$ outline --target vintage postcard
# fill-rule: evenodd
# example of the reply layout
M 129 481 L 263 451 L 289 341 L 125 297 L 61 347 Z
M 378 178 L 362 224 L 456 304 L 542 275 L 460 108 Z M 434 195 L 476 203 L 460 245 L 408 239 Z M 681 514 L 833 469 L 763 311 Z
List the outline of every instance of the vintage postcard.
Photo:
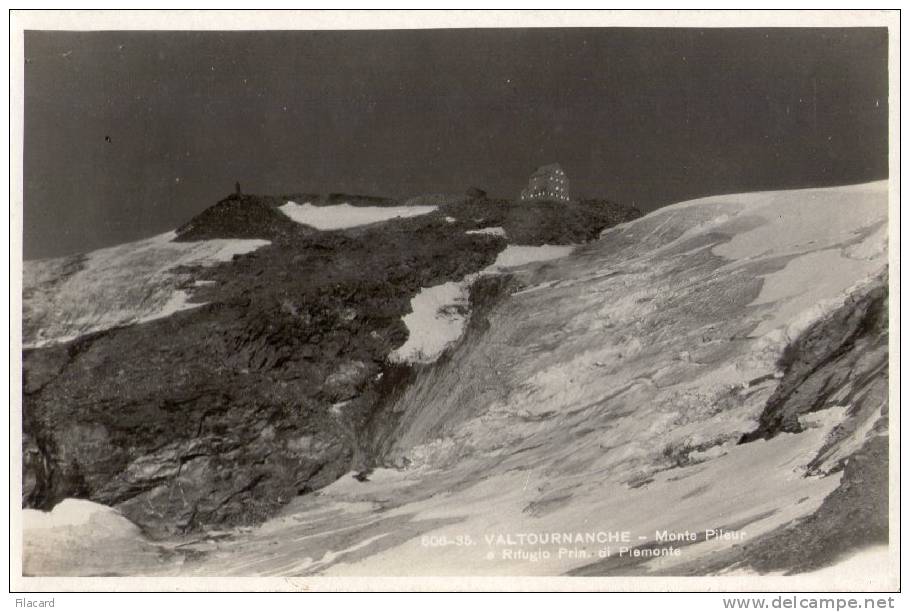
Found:
M 23 591 L 200 590 L 452 590 L 893 591 L 899 581 L 898 89 L 899 14 L 885 11 L 769 12 L 20 12 L 12 14 L 12 278 L 11 589 Z

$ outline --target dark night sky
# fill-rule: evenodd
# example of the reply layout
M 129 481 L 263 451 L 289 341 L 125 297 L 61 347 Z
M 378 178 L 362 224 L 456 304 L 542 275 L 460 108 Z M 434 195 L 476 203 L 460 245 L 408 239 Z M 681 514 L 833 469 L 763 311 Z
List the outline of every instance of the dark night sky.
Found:
M 25 46 L 24 247 L 26 259 L 62 255 L 125 242 L 172 229 L 233 190 L 236 179 L 248 193 L 349 192 L 402 197 L 427 192 L 460 192 L 474 184 L 498 196 L 515 197 L 535 166 L 560 161 L 571 180 L 573 195 L 606 197 L 647 210 L 679 200 L 724 192 L 862 182 L 887 177 L 887 31 L 883 29 L 578 29 L 297 32 L 26 32 Z

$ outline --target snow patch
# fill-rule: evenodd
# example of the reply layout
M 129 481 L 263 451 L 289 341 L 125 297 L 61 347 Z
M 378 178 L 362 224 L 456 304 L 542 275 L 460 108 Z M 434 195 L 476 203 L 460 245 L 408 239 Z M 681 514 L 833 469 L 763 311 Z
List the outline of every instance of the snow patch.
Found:
M 493 272 L 508 268 L 512 268 L 532 263 L 553 260 L 568 256 L 575 249 L 575 245 L 552 245 L 530 246 L 509 245 L 498 255 L 496 261 L 484 272 Z
M 481 229 L 473 230 L 469 230 L 464 233 L 471 235 L 488 235 L 506 237 L 506 232 L 503 227 L 486 227 Z
M 177 267 L 211 266 L 270 244 L 268 240 L 248 239 L 218 239 L 194 242 L 173 242 L 176 232 L 169 232 L 145 240 L 89 252 L 74 272 L 67 272 L 74 266 L 72 258 L 24 262 L 24 317 L 26 321 L 24 343 L 25 347 L 35 347 L 67 341 L 86 334 L 134 323 L 159 319 L 202 304 L 189 302 L 189 293 L 177 287 L 185 276 L 174 272 Z
M 886 407 L 883 402 L 877 411 L 873 411 L 861 422 L 856 424 L 854 431 L 822 456 L 822 461 L 816 470 L 823 475 L 832 472 L 839 463 L 861 449 L 870 437 L 883 434 L 876 434 L 875 427 L 882 415 L 882 410 Z M 849 408 L 843 406 L 844 415 Z
M 116 523 L 122 520 L 127 521 L 117 511 L 109 507 L 86 500 L 69 498 L 58 503 L 52 510 L 47 512 L 31 509 L 23 509 L 23 529 L 28 530 L 38 530 L 87 525 L 91 520 L 107 521 Z
M 469 290 L 474 281 L 482 275 L 499 273 L 504 270 L 535 262 L 546 261 L 567 256 L 576 247 L 554 245 L 532 246 L 509 245 L 498 256 L 494 263 L 478 273 L 471 274 L 458 282 L 449 282 L 423 289 L 411 301 L 411 313 L 402 318 L 409 331 L 407 342 L 392 352 L 389 357 L 391 362 L 428 363 L 434 362 L 446 348 L 459 340 L 463 333 L 469 317 Z
M 877 230 L 869 235 L 861 242 L 845 249 L 844 254 L 849 257 L 856 259 L 864 259 L 868 260 L 887 257 L 887 224 L 881 224 Z
M 405 344 L 393 351 L 389 359 L 394 362 L 429 363 L 435 361 L 447 347 L 461 337 L 468 318 L 468 297 L 470 284 L 476 275 L 471 276 L 460 282 L 449 282 L 432 287 L 422 289 L 411 301 L 411 313 L 402 318 L 409 331 L 409 335 Z
M 411 301 L 411 313 L 402 318 L 409 331 L 407 342 L 392 352 L 389 357 L 391 362 L 428 363 L 434 362 L 446 348 L 459 340 L 463 333 L 469 317 L 469 293 L 471 285 L 482 275 L 495 274 L 507 269 L 536 262 L 552 260 L 569 255 L 575 247 L 558 245 L 524 246 L 509 245 L 498 256 L 494 263 L 478 273 L 471 274 L 457 282 L 449 282 L 423 289 Z
M 843 296 L 855 283 L 857 278 L 865 278 L 878 272 L 886 263 L 880 260 L 854 259 L 843 256 L 840 249 L 829 249 L 821 251 L 815 251 L 793 259 L 781 270 L 765 276 L 760 294 L 750 305 L 774 305 L 773 313 L 752 333 L 762 335 L 778 327 L 786 326 L 801 318 L 801 313 L 808 312 L 814 313 L 813 320 L 823 313 L 816 313 L 817 307 L 832 296 Z
M 149 314 L 139 318 L 137 322 L 142 323 L 165 318 L 178 312 L 198 307 L 204 305 L 203 303 L 190 303 L 190 294 L 184 290 L 176 290 L 164 304 L 157 310 Z
M 299 204 L 289 201 L 278 209 L 295 222 L 311 226 L 320 230 L 334 230 L 355 227 L 385 221 L 396 218 L 404 218 L 427 214 L 436 210 L 437 206 L 356 207 L 346 203 L 327 206 L 314 206 L 310 203 Z
M 347 400 L 345 401 L 337 402 L 331 405 L 329 409 L 330 413 L 336 416 L 340 416 L 343 412 L 346 407 L 351 403 L 351 400 Z
M 143 537 L 139 528 L 113 508 L 81 499 L 64 499 L 49 512 L 27 509 L 22 512 L 23 570 L 26 574 L 42 576 L 62 576 L 69 575 L 88 576 L 122 572 L 135 567 L 151 568 L 159 562 L 159 552 Z

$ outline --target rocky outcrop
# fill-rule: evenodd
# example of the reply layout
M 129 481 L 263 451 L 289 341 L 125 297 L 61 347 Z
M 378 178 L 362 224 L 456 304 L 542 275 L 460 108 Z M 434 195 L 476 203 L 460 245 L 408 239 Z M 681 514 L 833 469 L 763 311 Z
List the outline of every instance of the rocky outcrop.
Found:
M 196 241 L 217 238 L 258 238 L 271 240 L 281 236 L 290 236 L 307 231 L 281 213 L 276 207 L 284 202 L 280 199 L 238 194 L 233 194 L 201 213 L 176 230 L 178 241 Z
M 887 275 L 883 275 L 847 297 L 843 305 L 829 315 L 814 323 L 786 347 L 778 363 L 783 376 L 761 415 L 758 428 L 743 437 L 743 442 L 772 437 L 781 432 L 801 432 L 800 416 L 836 405 L 851 406 L 853 416 L 865 417 L 887 405 L 888 381 L 888 297 Z
M 642 215 L 637 209 L 618 205 L 607 200 L 590 200 L 566 202 L 554 207 L 551 202 L 521 202 L 481 197 L 447 205 L 442 208 L 443 213 L 456 219 L 468 229 L 480 229 L 486 227 L 502 227 L 512 243 L 530 245 L 578 243 L 596 239 L 604 229 L 638 218 Z

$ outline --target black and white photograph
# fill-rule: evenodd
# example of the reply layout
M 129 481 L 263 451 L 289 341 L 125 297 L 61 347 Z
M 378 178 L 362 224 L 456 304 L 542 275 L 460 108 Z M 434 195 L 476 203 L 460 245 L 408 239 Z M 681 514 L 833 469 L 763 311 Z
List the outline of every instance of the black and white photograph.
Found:
M 899 336 L 898 11 L 811 12 L 445 12 L 245 12 L 13 11 L 11 26 L 11 539 L 11 590 L 386 590 L 899 591 Z

